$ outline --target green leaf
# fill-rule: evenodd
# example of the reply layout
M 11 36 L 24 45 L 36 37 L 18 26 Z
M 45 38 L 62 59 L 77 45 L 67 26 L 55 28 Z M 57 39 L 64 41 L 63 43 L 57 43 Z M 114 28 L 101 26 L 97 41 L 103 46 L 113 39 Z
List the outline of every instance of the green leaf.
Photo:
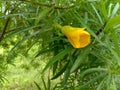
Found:
M 14 49 L 19 46 L 28 39 L 38 34 L 40 32 L 38 31 L 34 33 L 26 37 L 25 37 L 14 46 L 11 50 L 12 52 L 13 50 Z
M 106 82 L 106 90 L 110 90 L 110 87 L 112 76 L 110 73 L 107 77 Z
M 102 87 L 105 82 L 106 78 L 106 76 L 100 83 L 97 87 L 97 89 L 95 90 L 102 90 Z
M 52 80 L 57 78 L 58 77 L 62 74 L 63 74 L 63 73 L 66 69 L 68 65 L 68 62 L 58 73 L 51 78 Z
M 111 75 L 108 75 L 105 77 L 104 78 L 100 83 L 97 88 L 97 90 L 102 90 L 104 85 L 106 90 L 110 90 L 111 77 Z
M 112 8 L 113 4 L 111 4 L 113 3 L 109 4 L 108 15 L 109 18 L 111 16 Z
M 37 87 L 38 90 L 42 90 L 40 86 L 35 82 L 34 82 Z
M 119 15 L 117 16 L 116 16 L 110 19 L 107 23 L 104 29 L 105 32 L 107 33 L 111 32 L 112 29 L 113 31 L 114 26 L 118 25 L 119 23 L 120 25 L 120 15 Z
M 84 61 L 89 53 L 90 52 L 90 48 L 92 47 L 89 46 L 83 49 L 82 50 L 80 54 L 75 61 L 75 62 L 72 67 L 70 72 L 72 73 L 73 72 L 80 66 L 83 61 L 84 63 Z
M 100 0 L 99 9 L 102 14 L 101 17 L 103 14 L 104 17 L 106 22 L 108 19 L 108 11 L 106 7 L 107 5 L 106 6 L 107 2 L 104 0 Z M 102 7 L 101 8 L 101 6 L 102 6 Z M 102 17 L 102 18 L 103 18 L 103 17 Z
M 119 9 L 119 3 L 117 3 L 114 8 L 111 15 L 111 18 L 115 16 L 117 13 Z
M 111 52 L 111 53 L 113 56 L 113 57 L 116 61 L 119 66 L 120 66 L 120 58 L 116 51 L 112 48 L 111 44 L 108 40 L 106 43 L 107 47 Z
M 115 77 L 113 76 L 115 78 L 112 78 L 112 85 L 111 89 L 116 90 L 118 90 L 116 84 Z
M 95 6 L 91 3 L 91 5 L 97 15 L 99 20 L 102 25 L 103 25 L 103 21 L 99 13 L 98 12 L 98 11 Z
M 87 30 L 91 35 L 92 36 L 102 45 L 104 45 L 104 44 L 98 37 L 93 30 L 91 30 L 89 26 L 84 22 L 85 21 L 79 18 L 79 13 L 75 10 L 72 11 L 74 17 L 78 20 L 78 22 L 82 24 L 82 26 L 86 28 Z
M 13 56 L 14 49 L 18 47 L 22 44 L 27 40 L 32 37 L 38 34 L 40 32 L 38 31 L 34 33 L 26 37 L 25 37 L 14 46 L 9 52 L 7 59 L 8 60 L 11 55 Z
M 50 90 L 51 84 L 49 76 L 48 78 L 47 89 L 48 90 Z
M 45 16 L 50 12 L 48 11 L 52 10 L 52 8 L 48 8 L 46 9 L 46 8 L 42 10 L 44 11 L 40 11 L 42 12 L 37 16 L 36 22 L 35 20 L 35 25 L 37 25 L 40 21 L 41 19 L 45 18 Z
M 23 12 L 25 13 L 17 13 L 13 14 L 5 15 L 0 16 L 0 20 L 2 18 L 15 17 L 16 17 L 24 15 L 30 15 L 32 13 L 28 12 Z
M 79 89 L 82 90 L 82 88 L 83 88 L 92 83 L 92 82 L 96 82 L 95 81 L 104 77 L 108 74 L 105 73 L 103 73 L 90 80 L 88 82 L 81 86 L 79 86 Z
M 58 61 L 54 63 L 53 66 L 53 75 L 55 75 L 57 68 L 59 65 L 58 66 Z
M 54 50 L 54 47 L 53 47 L 49 49 L 45 48 L 41 49 L 43 50 L 38 51 L 36 56 L 34 57 L 37 57 L 41 55 L 42 54 L 47 53 Z
M 6 36 L 6 37 L 2 39 L 4 40 L 8 38 L 13 37 L 15 35 L 20 34 L 18 33 L 23 33 L 23 32 L 31 30 L 37 27 L 40 27 L 42 25 L 33 25 L 35 26 L 30 26 L 21 28 L 14 31 L 7 35 Z
M 61 59 L 73 49 L 72 47 L 69 47 L 63 50 L 58 54 L 51 59 L 47 64 L 43 70 L 42 72 L 43 72 L 56 62 Z
M 115 31 L 113 31 L 112 34 L 112 38 L 114 42 L 115 50 L 119 57 L 120 57 L 120 52 L 119 41 L 116 35 L 117 35 Z
M 65 86 L 66 83 L 70 75 L 70 71 L 73 64 L 72 60 L 71 59 L 66 69 L 66 73 L 65 71 L 64 77 L 62 83 L 62 87 Z
M 82 71 L 80 76 L 83 78 L 86 74 L 97 72 L 107 72 L 107 69 L 103 68 L 92 68 L 88 69 L 83 72 Z
M 41 77 L 44 88 L 44 90 L 47 90 L 47 86 L 43 77 L 42 75 Z

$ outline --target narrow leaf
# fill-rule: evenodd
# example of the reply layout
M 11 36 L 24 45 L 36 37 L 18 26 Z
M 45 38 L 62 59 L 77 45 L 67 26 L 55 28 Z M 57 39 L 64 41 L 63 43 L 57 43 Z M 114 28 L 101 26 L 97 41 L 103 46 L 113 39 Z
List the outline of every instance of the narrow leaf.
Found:
M 115 78 L 112 78 L 112 85 L 113 83 L 112 88 L 113 90 L 117 90 L 116 81 L 115 83 Z
M 120 52 L 119 41 L 116 35 L 116 32 L 114 30 L 112 33 L 112 38 L 114 42 L 115 50 L 117 53 L 120 58 Z
M 64 76 L 62 83 L 62 87 L 65 85 L 70 75 L 70 70 L 73 64 L 71 60 L 68 65 L 65 73 Z
M 98 12 L 98 11 L 95 6 L 91 3 L 91 5 L 97 15 L 99 20 L 102 25 L 103 25 L 103 21 L 99 13 Z
M 103 16 L 104 16 L 106 22 L 108 20 L 107 13 L 108 15 L 108 11 L 106 7 L 106 3 L 105 0 L 100 0 L 99 9 Z M 102 6 L 102 7 L 101 8 L 101 6 Z M 103 17 L 102 16 L 102 18 L 103 18 Z
M 89 53 L 90 49 L 90 46 L 82 50 L 82 52 L 80 54 L 77 58 L 75 62 L 72 67 L 70 72 L 72 73 L 73 72 L 77 69 L 86 58 Z
M 14 46 L 11 50 L 11 51 L 22 44 L 23 42 L 32 37 L 39 33 L 39 31 L 38 31 L 34 33 L 26 37 L 25 37 Z
M 105 82 L 106 78 L 106 76 L 100 83 L 97 88 L 96 90 L 102 90 L 102 87 Z
M 45 89 L 43 90 L 47 90 L 47 87 L 45 81 L 43 77 L 41 77 L 43 85 Z
M 58 77 L 62 74 L 63 74 L 63 73 L 66 69 L 68 65 L 68 62 L 56 75 L 52 77 L 52 80 L 57 78 Z
M 48 52 L 52 51 L 54 48 L 50 48 L 50 49 L 43 48 L 42 50 L 38 51 L 36 56 L 35 57 L 41 56 L 40 55 L 45 53 Z
M 34 82 L 37 87 L 38 90 L 42 90 L 40 86 L 35 82 Z
M 35 26 L 30 26 L 21 28 L 16 30 L 15 31 L 10 33 L 11 34 L 6 35 L 6 37 L 2 39 L 4 40 L 8 38 L 13 37 L 13 35 L 16 35 L 20 33 L 24 33 L 23 32 L 31 30 L 37 27 L 40 27 L 40 25 L 33 25 Z
M 50 90 L 51 84 L 49 76 L 48 79 L 47 90 Z
M 80 76 L 83 78 L 86 74 L 97 72 L 107 72 L 107 69 L 103 68 L 91 68 L 89 69 L 88 69 L 83 72 L 82 72 Z
M 114 29 L 112 28 L 116 25 L 120 24 L 120 15 L 119 15 L 117 16 L 116 16 L 110 19 L 107 23 L 104 29 L 104 30 L 107 34 L 109 30 L 110 33 L 110 31 Z
M 58 65 L 58 61 L 54 63 L 53 66 L 53 75 L 55 75 Z
M 80 90 L 90 84 L 101 78 L 105 77 L 106 75 L 106 73 L 103 73 L 90 80 L 86 83 L 84 85 L 80 86 L 79 87 Z
M 110 90 L 110 86 L 112 77 L 113 76 L 109 74 L 107 77 L 106 84 L 106 90 Z
M 61 59 L 73 49 L 72 47 L 69 47 L 63 50 L 58 54 L 51 59 L 47 64 L 43 70 L 43 73 L 47 68 L 48 70 L 48 66 L 49 67 L 59 60 Z
M 117 3 L 114 8 L 112 12 L 112 13 L 111 17 L 114 17 L 119 9 L 119 3 Z

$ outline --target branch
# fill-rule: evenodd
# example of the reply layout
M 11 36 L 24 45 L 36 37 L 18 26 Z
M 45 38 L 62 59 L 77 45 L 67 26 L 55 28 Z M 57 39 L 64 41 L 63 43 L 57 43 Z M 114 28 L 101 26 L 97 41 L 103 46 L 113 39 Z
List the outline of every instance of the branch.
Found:
M 106 21 L 103 26 L 96 32 L 96 35 L 99 35 L 103 30 L 106 24 Z
M 68 9 L 74 7 L 76 5 L 64 6 L 57 6 L 53 3 L 50 4 L 48 3 L 35 2 L 28 0 L 19 0 L 22 1 L 27 2 L 37 5 L 49 7 L 54 7 L 56 9 Z
M 1 34 L 0 35 L 0 42 L 2 38 L 6 32 L 6 30 L 10 20 L 10 16 L 8 19 L 7 17 L 7 21 L 6 19 L 5 25 L 3 29 Z
M 1 34 L 0 35 L 0 41 L 1 41 L 5 34 L 10 21 L 10 17 L 9 16 L 6 20 L 6 21 Z M 15 10 L 16 4 L 13 9 L 12 8 L 10 14 L 13 13 L 14 9 Z M 4 13 L 8 12 L 7 11 L 7 9 L 6 9 Z

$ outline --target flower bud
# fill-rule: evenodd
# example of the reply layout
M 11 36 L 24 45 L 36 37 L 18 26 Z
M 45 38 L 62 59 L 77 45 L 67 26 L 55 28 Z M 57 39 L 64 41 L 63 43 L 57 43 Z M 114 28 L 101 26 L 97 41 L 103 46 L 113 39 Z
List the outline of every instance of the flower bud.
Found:
M 69 26 L 63 26 L 61 30 L 63 34 L 67 37 L 69 41 L 74 48 L 82 48 L 87 46 L 90 42 L 90 35 L 87 31 L 83 30 L 86 28 L 77 28 Z

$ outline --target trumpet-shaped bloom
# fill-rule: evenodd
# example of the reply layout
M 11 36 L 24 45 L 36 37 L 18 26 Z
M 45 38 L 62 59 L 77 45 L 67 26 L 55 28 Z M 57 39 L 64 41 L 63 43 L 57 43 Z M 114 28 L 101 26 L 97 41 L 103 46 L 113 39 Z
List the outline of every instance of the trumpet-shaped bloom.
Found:
M 67 37 L 69 41 L 72 45 L 74 48 L 82 48 L 87 46 L 90 42 L 90 35 L 87 31 L 83 30 L 86 28 L 77 28 L 69 26 L 63 26 L 61 30 L 63 34 Z

